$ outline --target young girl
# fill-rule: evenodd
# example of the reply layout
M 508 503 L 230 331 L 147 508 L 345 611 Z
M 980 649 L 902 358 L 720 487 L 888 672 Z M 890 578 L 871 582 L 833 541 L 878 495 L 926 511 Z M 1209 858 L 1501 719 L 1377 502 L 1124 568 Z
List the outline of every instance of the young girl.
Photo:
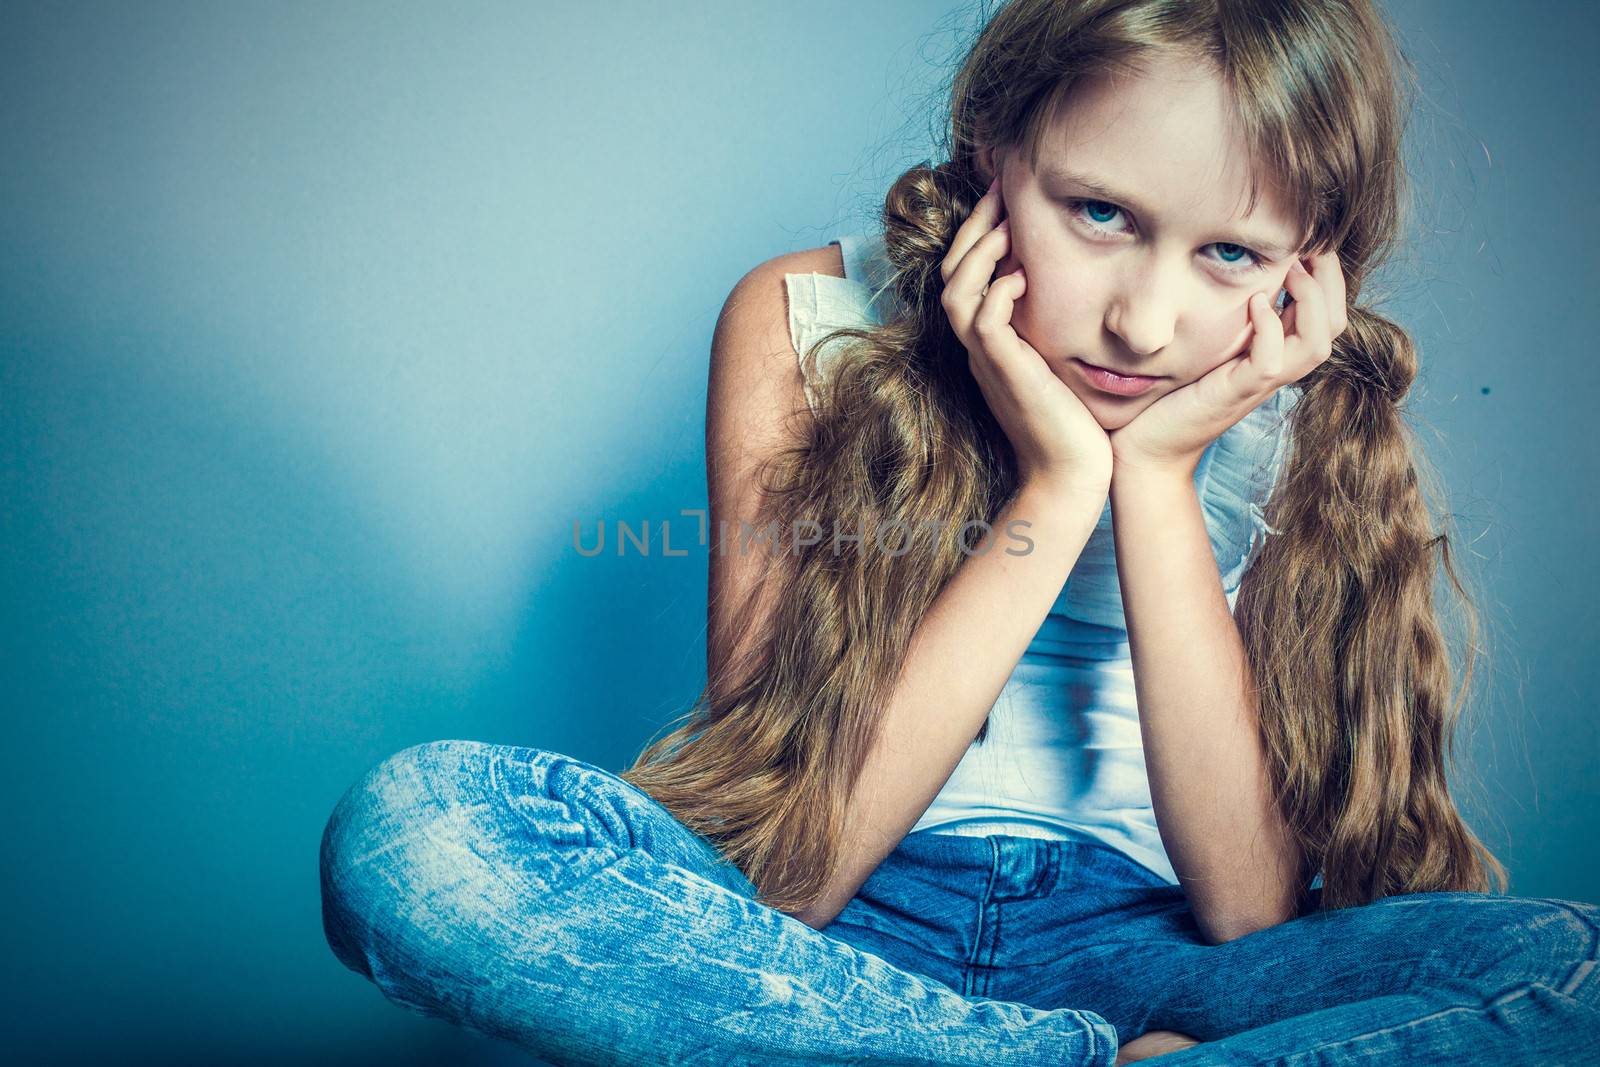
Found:
M 1412 341 L 1356 296 L 1400 228 L 1403 60 L 1370 0 L 1011 0 L 991 17 L 954 81 L 948 163 L 908 170 L 887 194 L 882 231 L 763 263 L 733 289 L 715 336 L 707 427 L 713 544 L 707 686 L 687 720 L 621 776 L 553 751 L 459 740 L 412 746 L 375 767 L 333 812 L 321 852 L 326 932 L 336 953 L 399 1004 L 510 1040 L 559 1064 L 1113 1064 L 1165 1053 L 1172 1064 L 1589 1063 L 1600 1006 L 1595 905 L 1505 896 L 1505 873 L 1458 815 L 1446 784 L 1455 674 L 1431 594 L 1439 563 L 1464 601 L 1398 408 L 1418 369 Z

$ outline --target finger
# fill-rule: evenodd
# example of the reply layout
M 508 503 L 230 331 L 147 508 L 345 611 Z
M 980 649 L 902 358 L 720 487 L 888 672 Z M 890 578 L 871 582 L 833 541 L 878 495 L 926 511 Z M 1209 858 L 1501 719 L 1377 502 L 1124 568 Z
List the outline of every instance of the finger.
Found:
M 979 199 L 972 212 L 957 229 L 947 253 L 941 263 L 941 275 L 944 281 L 948 282 L 965 256 L 982 237 L 999 223 L 1003 213 L 1002 197 L 998 177 L 992 182 L 988 191 Z
M 1348 297 L 1346 280 L 1336 249 L 1313 256 L 1309 273 L 1318 281 L 1327 297 L 1330 326 L 1330 337 L 1336 337 L 1343 333 L 1348 324 Z
M 1296 311 L 1293 331 L 1285 345 L 1290 350 L 1289 361 L 1294 365 L 1296 379 L 1328 356 L 1331 351 L 1332 332 L 1330 328 L 1327 296 L 1320 282 L 1309 273 L 1297 258 L 1284 283 L 1294 298 Z
M 947 281 L 941 294 L 941 301 L 958 335 L 963 337 L 963 331 L 970 331 L 980 305 L 985 300 L 984 287 L 991 284 L 996 266 L 1009 247 L 1009 220 L 1003 220 L 1000 225 L 983 235 L 963 259 L 955 272 Z
M 1280 324 L 1285 336 L 1291 336 L 1295 333 L 1296 311 L 1296 305 L 1291 301 L 1286 301 L 1283 307 L 1275 312 L 1276 317 L 1280 320 Z M 1288 291 L 1286 285 L 1282 290 L 1286 295 Z
M 1010 323 L 1016 302 L 1026 290 L 1026 280 L 1021 267 L 989 283 L 989 290 L 977 312 L 973 325 L 973 332 L 979 344 L 970 347 L 984 353 L 989 363 L 1002 375 L 1011 378 L 1015 373 L 1020 352 L 1020 341 Z
M 1262 293 L 1253 293 L 1248 302 L 1248 310 L 1254 333 L 1249 351 L 1249 362 L 1254 370 L 1258 385 L 1265 381 L 1277 381 L 1283 373 L 1285 342 L 1284 324 L 1274 310 L 1268 297 Z

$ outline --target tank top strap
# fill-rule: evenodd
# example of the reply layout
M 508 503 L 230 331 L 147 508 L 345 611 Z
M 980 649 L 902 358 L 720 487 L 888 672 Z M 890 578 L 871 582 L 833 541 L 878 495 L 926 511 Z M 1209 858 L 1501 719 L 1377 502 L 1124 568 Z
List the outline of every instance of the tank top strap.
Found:
M 887 309 L 893 305 L 888 288 L 893 272 L 884 256 L 882 234 L 847 234 L 828 242 L 839 245 L 846 275 L 842 278 L 820 272 L 785 274 L 790 337 L 799 358 L 807 401 L 814 411 L 817 405 L 816 387 L 825 376 L 849 339 L 841 338 L 825 344 L 817 351 L 815 367 L 808 370 L 807 353 L 834 330 L 847 327 L 860 328 L 883 324 Z
M 887 255 L 884 233 L 880 230 L 866 233 L 843 235 L 829 242 L 840 246 L 846 278 L 861 284 L 868 292 L 868 310 L 876 322 L 887 321 L 895 309 L 895 300 L 892 291 L 894 268 Z

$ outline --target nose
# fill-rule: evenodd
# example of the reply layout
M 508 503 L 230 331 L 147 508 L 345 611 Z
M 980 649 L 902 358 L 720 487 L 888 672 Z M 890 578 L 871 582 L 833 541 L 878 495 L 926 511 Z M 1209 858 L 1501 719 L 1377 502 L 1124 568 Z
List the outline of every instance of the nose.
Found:
M 1174 336 L 1177 300 L 1173 282 L 1164 280 L 1155 272 L 1141 272 L 1128 275 L 1116 291 L 1107 309 L 1106 327 L 1120 338 L 1131 356 L 1146 357 L 1159 352 L 1172 342 Z

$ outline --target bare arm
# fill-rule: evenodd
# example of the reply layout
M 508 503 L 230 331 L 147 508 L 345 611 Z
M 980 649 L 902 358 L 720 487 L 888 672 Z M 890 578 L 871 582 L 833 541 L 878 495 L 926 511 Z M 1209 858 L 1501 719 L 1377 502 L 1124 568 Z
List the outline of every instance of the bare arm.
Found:
M 838 863 L 823 893 L 797 918 L 816 929 L 826 927 L 921 816 L 956 767 L 1042 623 L 1095 526 L 1105 503 L 1104 491 L 1036 485 L 1024 486 L 997 518 L 985 550 L 968 557 L 935 600 L 913 636 L 901 674 L 889 702 L 879 738 L 870 751 L 849 805 Z M 1028 526 L 1007 527 L 1012 520 L 1024 520 Z
M 760 467 L 779 450 L 797 445 L 808 428 L 809 410 L 803 391 L 803 380 L 789 333 L 784 274 L 814 272 L 844 276 L 838 248 L 828 247 L 781 255 L 758 266 L 741 278 L 725 301 L 713 338 L 707 390 L 706 443 L 709 542 L 707 660 L 708 679 L 715 677 L 718 668 L 740 663 L 753 652 L 772 612 L 774 588 L 759 581 L 771 562 L 766 542 L 753 538 L 742 551 L 739 542 L 740 522 L 756 523 L 762 494 L 758 481 Z M 753 608 L 747 619 L 741 612 Z
M 918 819 L 959 762 L 1060 591 L 1106 504 L 1105 480 L 1078 485 L 1043 479 L 1026 484 L 994 521 L 989 550 L 965 559 L 916 629 L 879 733 L 846 811 L 846 828 L 836 869 L 818 900 L 796 917 L 817 929 L 827 925 Z M 782 255 L 751 270 L 735 287 L 725 305 L 714 336 L 708 391 L 707 468 L 711 538 L 724 522 L 732 535 L 741 520 L 755 522 L 760 498 L 757 471 L 774 450 L 798 442 L 809 416 L 798 359 L 789 335 L 784 274 L 813 272 L 844 276 L 838 249 L 831 246 Z M 742 658 L 769 626 L 773 590 L 757 580 L 767 564 L 767 545 L 752 541 L 749 551 L 712 551 L 708 583 L 708 672 Z M 760 602 L 747 618 L 739 610 L 753 600 Z M 1021 519 L 1031 525 L 1008 528 L 1008 522 Z
M 1118 468 L 1111 485 L 1115 547 L 1132 657 L 1139 717 L 1153 805 L 1162 840 L 1207 941 L 1219 943 L 1293 918 L 1301 865 L 1300 854 L 1271 796 L 1257 722 L 1251 674 L 1237 626 L 1227 606 L 1195 484 L 1188 475 L 1144 475 L 1132 468 Z

